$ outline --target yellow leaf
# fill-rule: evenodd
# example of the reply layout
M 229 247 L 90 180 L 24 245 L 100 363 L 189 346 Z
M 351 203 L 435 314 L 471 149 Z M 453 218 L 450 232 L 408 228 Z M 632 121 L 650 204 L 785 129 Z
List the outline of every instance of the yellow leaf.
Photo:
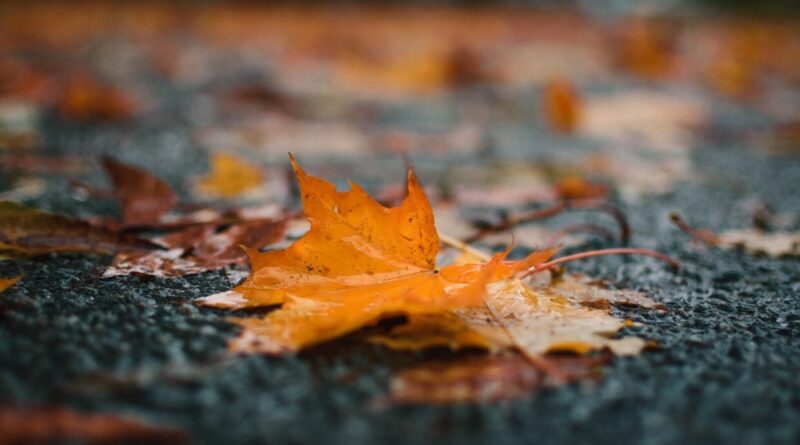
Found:
M 222 153 L 215 153 L 211 159 L 211 170 L 209 174 L 199 179 L 197 189 L 201 194 L 212 197 L 231 198 L 243 195 L 261 186 L 264 181 L 264 174 L 260 169 L 250 165 L 247 161 L 233 155 Z
M 4 292 L 4 291 L 13 286 L 23 277 L 20 276 L 22 275 L 10 278 L 0 278 L 0 293 Z
M 385 208 L 354 183 L 348 192 L 338 192 L 333 184 L 309 175 L 292 159 L 299 183 L 305 215 L 312 227 L 303 237 L 286 249 L 263 253 L 248 249 L 252 272 L 246 281 L 231 292 L 202 299 L 199 303 L 213 306 L 235 308 L 284 305 L 261 319 L 247 319 L 239 321 L 246 329 L 231 345 L 233 350 L 272 353 L 295 352 L 307 346 L 338 337 L 389 316 L 439 313 L 449 309 L 480 306 L 487 283 L 509 276 L 551 256 L 554 251 L 536 252 L 523 261 L 503 263 L 504 254 L 498 254 L 484 264 L 452 265 L 437 269 L 435 263 L 439 242 L 430 205 L 413 172 L 408 173 L 408 195 L 399 207 Z
M 565 133 L 569 133 L 574 132 L 580 122 L 581 114 L 581 104 L 577 93 L 572 83 L 565 79 L 555 79 L 548 83 L 544 91 L 544 101 L 546 117 L 550 125 L 554 130 Z

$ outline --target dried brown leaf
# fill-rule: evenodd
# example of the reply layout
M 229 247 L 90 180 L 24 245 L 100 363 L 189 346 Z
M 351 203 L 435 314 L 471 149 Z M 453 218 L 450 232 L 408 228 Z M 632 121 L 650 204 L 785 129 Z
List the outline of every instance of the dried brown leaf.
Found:
M 533 390 L 553 384 L 546 374 L 523 357 L 518 355 L 469 357 L 465 359 L 425 363 L 403 370 L 391 378 L 389 396 L 383 402 L 389 405 L 425 404 L 439 405 L 494 402 L 527 397 Z M 542 358 L 551 368 L 557 369 L 562 379 L 558 382 L 562 384 L 599 376 L 600 367 L 610 361 L 611 356 L 607 354 L 596 356 L 549 356 Z
M 102 277 L 109 277 L 132 274 L 165 277 L 171 277 L 204 272 L 246 262 L 247 256 L 241 247 L 257 249 L 276 242 L 283 238 L 287 221 L 267 219 L 235 223 L 219 231 L 216 224 L 194 226 L 153 240 L 167 250 L 143 253 L 124 253 L 117 255 Z
M 0 202 L 0 251 L 29 255 L 36 255 L 57 252 L 76 252 L 115 253 L 119 251 L 138 251 L 151 250 L 158 247 L 133 236 L 118 233 L 110 229 L 94 226 L 84 221 L 29 208 L 13 202 Z
M 754 254 L 763 254 L 775 257 L 796 257 L 800 256 L 800 233 L 796 232 L 765 232 L 755 229 L 744 229 L 740 230 L 731 230 L 723 232 L 718 236 L 718 246 L 729 248 L 738 248 Z
M 145 226 L 158 223 L 164 215 L 174 208 L 178 202 L 178 198 L 171 186 L 159 178 L 139 168 L 115 160 L 109 157 L 103 157 L 102 164 L 113 185 L 113 193 L 120 202 L 122 207 L 122 214 L 121 223 L 128 226 Z
M 61 407 L 30 407 L 0 406 L 0 443 L 7 445 L 40 444 L 74 442 L 99 444 L 141 443 L 179 445 L 192 443 L 190 436 L 184 431 L 170 427 L 149 424 L 135 419 L 107 413 L 84 413 Z
M 74 79 L 65 85 L 58 100 L 57 109 L 64 117 L 74 120 L 83 121 L 123 121 L 131 118 L 136 110 L 136 105 L 129 95 L 117 88 L 99 83 L 91 79 Z

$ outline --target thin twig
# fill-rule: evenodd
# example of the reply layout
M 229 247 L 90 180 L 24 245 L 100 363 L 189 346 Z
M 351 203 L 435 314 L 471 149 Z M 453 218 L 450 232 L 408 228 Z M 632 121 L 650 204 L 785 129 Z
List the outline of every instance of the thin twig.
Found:
M 620 231 L 620 241 L 623 245 L 627 245 L 630 239 L 631 230 L 627 218 L 621 209 L 607 202 L 587 201 L 569 201 L 567 209 L 570 210 L 574 209 L 587 210 L 596 210 L 604 212 L 608 214 L 615 219 Z
M 467 244 L 481 239 L 488 235 L 510 229 L 516 225 L 553 216 L 563 212 L 566 208 L 566 202 L 560 202 L 552 206 L 528 212 L 518 215 L 506 218 L 500 223 L 479 229 L 478 231 L 464 240 Z
M 667 263 L 675 269 L 681 268 L 680 262 L 660 252 L 649 249 L 639 248 L 613 248 L 609 249 L 602 249 L 584 252 L 579 253 L 558 258 L 532 267 L 523 272 L 519 277 L 524 277 L 550 268 L 554 266 L 576 260 L 598 256 L 624 254 L 651 256 Z
M 670 214 L 670 221 L 681 230 L 689 235 L 694 239 L 698 240 L 711 245 L 718 245 L 720 241 L 718 236 L 712 232 L 706 229 L 698 229 L 691 226 L 677 213 L 674 212 Z
M 609 214 L 616 222 L 620 231 L 620 242 L 624 245 L 628 244 L 630 237 L 630 226 L 624 213 L 617 207 L 606 202 L 590 201 L 562 201 L 548 207 L 509 217 L 497 224 L 482 228 L 475 233 L 464 240 L 467 243 L 475 242 L 491 234 L 511 229 L 517 225 L 541 219 L 552 217 L 565 211 L 576 210 L 596 210 Z

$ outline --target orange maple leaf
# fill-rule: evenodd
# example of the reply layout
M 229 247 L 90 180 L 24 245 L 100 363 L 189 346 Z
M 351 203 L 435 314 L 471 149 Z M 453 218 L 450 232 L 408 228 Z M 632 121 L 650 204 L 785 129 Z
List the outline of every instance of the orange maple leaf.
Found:
M 305 215 L 312 227 L 303 237 L 286 249 L 263 253 L 248 249 L 252 271 L 247 280 L 232 291 L 207 297 L 200 304 L 230 308 L 258 307 L 283 304 L 281 308 L 263 317 L 237 320 L 246 329 L 231 345 L 232 350 L 271 353 L 295 352 L 305 347 L 338 337 L 390 316 L 429 314 L 461 307 L 480 306 L 488 283 L 505 278 L 546 260 L 554 253 L 554 249 L 535 252 L 522 261 L 504 262 L 505 253 L 496 254 L 484 264 L 461 264 L 437 268 L 435 262 L 440 240 L 435 228 L 432 208 L 412 170 L 408 174 L 408 195 L 399 207 L 386 208 L 373 199 L 359 186 L 352 182 L 350 191 L 338 192 L 333 184 L 305 173 L 292 157 L 292 163 L 298 179 Z

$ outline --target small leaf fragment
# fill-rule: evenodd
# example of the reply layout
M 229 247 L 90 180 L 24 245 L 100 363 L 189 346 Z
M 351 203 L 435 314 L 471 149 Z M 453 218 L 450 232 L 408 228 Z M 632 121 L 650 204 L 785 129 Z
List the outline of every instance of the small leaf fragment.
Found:
M 20 274 L 19 276 L 8 278 L 0 278 L 0 293 L 1 293 L 13 286 L 21 280 L 22 276 Z

